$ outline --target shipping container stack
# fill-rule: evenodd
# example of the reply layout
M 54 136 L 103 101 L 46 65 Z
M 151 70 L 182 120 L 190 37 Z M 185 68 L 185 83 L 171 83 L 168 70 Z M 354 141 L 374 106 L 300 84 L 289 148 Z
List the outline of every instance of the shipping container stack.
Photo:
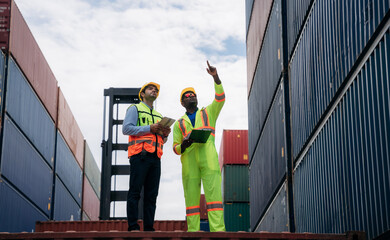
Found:
M 248 130 L 223 130 L 222 138 L 220 146 L 219 157 L 219 162 L 222 173 L 222 192 L 224 211 L 224 216 L 226 231 L 236 232 L 237 231 L 250 231 L 249 216 L 250 205 L 249 202 L 249 180 L 248 157 Z
M 365 231 L 369 240 L 390 232 L 390 183 L 389 179 L 390 159 L 390 108 L 389 104 L 390 86 L 390 0 L 374 1 L 368 0 L 350 1 L 303 0 L 246 0 L 246 28 L 248 101 L 251 222 L 251 231 L 335 233 L 357 230 Z
M 14 1 L 9 0 L 0 2 L 0 17 L 2 21 L 0 39 L 1 52 L 0 57 L 0 111 L 1 115 L 0 144 L 0 232 L 7 232 L 34 231 L 36 221 L 59 220 L 81 220 L 84 155 L 84 138 L 62 93 L 55 77 L 38 46 Z M 93 211 L 85 209 L 86 213 Z

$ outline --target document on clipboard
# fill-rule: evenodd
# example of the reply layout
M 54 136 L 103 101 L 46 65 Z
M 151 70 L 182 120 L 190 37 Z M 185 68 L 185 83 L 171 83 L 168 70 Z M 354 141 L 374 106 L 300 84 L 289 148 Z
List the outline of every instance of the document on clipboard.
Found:
M 158 123 L 163 126 L 166 127 L 170 127 L 175 121 L 174 119 L 167 117 L 163 117 L 163 119 L 159 122 Z
M 211 133 L 211 130 L 199 129 L 193 129 L 189 137 L 191 139 L 196 143 L 206 143 Z

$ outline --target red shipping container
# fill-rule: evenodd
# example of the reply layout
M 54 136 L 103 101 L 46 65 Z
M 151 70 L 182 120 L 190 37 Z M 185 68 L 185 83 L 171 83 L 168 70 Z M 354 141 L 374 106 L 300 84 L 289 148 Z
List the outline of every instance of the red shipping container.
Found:
M 231 164 L 243 164 L 248 165 L 248 130 L 223 130 L 222 139 L 220 146 L 219 159 L 219 163 L 222 170 L 222 165 Z
M 57 122 L 58 83 L 45 58 L 33 36 L 21 13 L 17 7 L 14 1 L 11 2 L 11 23 L 10 28 L 9 51 L 14 58 L 41 101 L 49 113 L 54 122 Z
M 8 49 L 9 39 L 9 31 L 8 31 L 10 28 L 10 0 L 3 0 L 5 1 L 0 1 L 0 46 L 2 50 L 6 50 Z
M 99 220 L 100 201 L 98 197 L 92 187 L 86 176 L 84 174 L 83 185 L 82 209 L 88 216 L 90 221 L 91 220 Z
M 36 222 L 35 232 L 48 232 L 46 231 L 54 232 L 58 232 L 75 231 L 80 232 L 93 231 L 97 231 L 101 232 L 106 231 L 128 231 L 128 224 L 127 220 L 103 220 L 99 221 L 58 221 Z M 159 220 L 155 221 L 153 226 L 156 231 L 187 231 L 187 224 L 185 220 L 170 220 L 164 221 Z M 138 223 L 143 231 L 143 223 L 140 219 Z
M 83 169 L 84 149 L 84 138 L 82 133 L 76 121 L 66 100 L 60 88 L 58 90 L 59 94 L 58 98 L 58 119 L 57 126 L 65 140 L 75 157 L 81 169 Z
M 259 1 L 254 1 L 252 13 L 249 27 L 247 35 L 246 54 L 247 52 L 247 83 L 248 95 L 249 95 L 258 59 L 266 28 L 268 21 L 269 15 L 271 11 L 273 0 L 263 0 Z

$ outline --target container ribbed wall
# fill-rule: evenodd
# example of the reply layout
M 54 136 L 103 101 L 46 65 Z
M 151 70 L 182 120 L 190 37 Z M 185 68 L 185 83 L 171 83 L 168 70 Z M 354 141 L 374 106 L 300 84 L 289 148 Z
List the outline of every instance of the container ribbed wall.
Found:
M 225 225 L 226 231 L 234 232 L 241 231 L 250 231 L 249 215 L 250 205 L 249 203 L 224 203 L 224 215 Z
M 22 130 L 32 143 L 43 156 L 46 161 L 52 166 L 54 161 L 55 137 L 55 126 L 50 116 L 44 107 L 13 59 L 9 57 L 8 69 L 7 88 L 6 110 L 9 115 Z
M 389 1 L 373 1 L 369 0 L 355 1 L 334 1 L 318 0 L 313 3 L 313 7 L 296 48 L 290 64 L 292 119 L 294 144 L 293 149 L 294 158 L 298 155 L 303 146 L 345 78 L 350 71 L 357 58 L 388 10 L 389 10 Z
M 232 164 L 248 164 L 248 130 L 228 130 L 224 129 L 222 134 L 222 138 L 218 158 L 219 156 L 219 163 L 222 170 L 223 165 Z
M 273 200 L 271 204 L 258 226 L 254 231 L 257 232 L 265 231 L 270 232 L 284 232 L 289 231 L 288 224 L 288 212 L 286 187 L 286 183 L 284 183 L 277 194 Z
M 67 102 L 65 97 L 60 88 L 59 90 L 58 103 L 58 124 L 57 126 L 63 137 L 76 159 L 81 169 L 83 169 L 84 157 L 84 139 L 83 135 L 73 114 L 70 107 Z
M 248 113 L 250 116 L 248 117 L 249 135 L 249 153 L 250 161 L 253 156 L 256 144 L 260 137 L 261 131 L 272 103 L 274 95 L 278 87 L 281 75 L 282 67 L 282 60 L 281 55 L 282 51 L 281 38 L 281 11 L 280 9 L 281 5 L 280 0 L 276 0 L 271 11 L 267 30 L 265 34 L 261 54 L 260 52 L 259 60 L 254 77 L 253 83 L 248 101 Z
M 22 15 L 14 1 L 12 0 L 11 3 L 10 29 L 8 29 L 9 33 L 9 51 L 12 55 L 20 67 L 39 98 L 49 113 L 53 121 L 57 121 L 58 84 L 56 79 L 36 41 Z
M 95 193 L 100 200 L 101 177 L 101 173 L 94 158 L 87 142 L 85 140 L 84 142 L 84 147 L 85 145 L 84 154 L 84 173 L 85 175 L 88 179 Z
M 253 230 L 261 219 L 266 210 L 266 208 L 272 199 L 274 194 L 278 191 L 278 187 L 285 176 L 286 167 L 285 146 L 284 123 L 284 102 L 282 84 L 280 87 L 274 102 L 259 142 L 255 150 L 252 161 L 250 164 L 250 192 L 251 214 L 251 229 Z
M 89 182 L 88 178 L 84 177 L 83 182 L 83 200 L 82 205 L 83 213 L 84 215 L 84 211 L 88 217 L 89 220 L 99 220 L 100 201 L 98 197 L 92 187 L 90 182 Z
M 49 217 L 51 210 L 51 205 L 53 172 L 49 165 L 45 161 L 7 116 L 4 120 L 3 143 L 1 157 L 2 160 L 1 165 L 0 174 L 13 184 L 16 188 L 30 199 L 34 203 Z M 1 213 L 4 209 L 0 209 Z
M 287 6 L 287 25 L 288 47 L 288 51 L 289 57 L 292 53 L 293 48 L 298 40 L 299 34 L 303 27 L 306 19 L 306 15 L 309 13 L 311 4 L 315 1 L 313 0 L 288 0 L 287 2 L 286 0 Z
M 35 221 L 46 221 L 49 219 L 31 203 L 13 188 L 5 180 L 0 178 L 0 207 L 1 211 L 0 218 L 0 232 L 31 232 L 35 230 Z
M 79 205 L 72 196 L 72 195 L 58 177 L 57 176 L 55 180 L 55 184 L 54 209 L 53 208 L 54 213 L 53 220 L 57 220 L 55 221 L 61 220 L 76 221 L 81 219 L 81 209 Z
M 1 123 L 1 119 L 2 113 L 4 106 L 3 108 L 4 98 L 4 92 L 5 74 L 5 57 L 3 53 L 1 51 L 0 54 L 0 123 Z M 0 130 L 1 128 L 1 124 L 0 125 Z M 0 161 L 1 163 L 1 159 Z
M 246 32 L 248 32 L 249 25 L 250 19 L 251 14 L 254 1 L 255 0 L 245 0 L 245 8 L 246 24 Z
M 248 165 L 225 165 L 222 169 L 222 187 L 223 201 L 224 203 L 231 202 L 249 202 L 249 170 Z
M 56 175 L 61 179 L 68 190 L 72 195 L 79 205 L 80 207 L 82 203 L 82 185 L 83 181 L 82 176 L 83 176 L 82 171 L 79 166 L 76 160 L 59 131 L 57 131 L 57 140 L 56 163 Z
M 258 60 L 260 50 L 262 45 L 265 32 L 268 20 L 270 14 L 270 10 L 272 6 L 273 0 L 263 0 L 261 1 L 254 1 L 252 9 L 252 15 L 250 19 L 250 24 L 248 28 L 247 37 L 246 54 L 247 52 L 247 79 L 248 95 L 252 85 L 253 78 L 256 68 Z
M 390 229 L 390 161 L 390 97 L 390 33 L 388 29 L 383 38 L 359 71 L 345 95 L 339 103 L 304 157 L 294 171 L 294 203 L 297 231 L 304 232 L 328 233 L 333 232 L 339 233 L 351 230 L 361 230 L 366 232 L 369 240 Z

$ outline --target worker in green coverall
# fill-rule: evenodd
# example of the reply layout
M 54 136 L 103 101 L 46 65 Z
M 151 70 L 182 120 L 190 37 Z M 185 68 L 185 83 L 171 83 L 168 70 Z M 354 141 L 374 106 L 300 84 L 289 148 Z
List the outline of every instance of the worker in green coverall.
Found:
M 217 119 L 225 101 L 225 96 L 223 88 L 215 67 L 211 66 L 207 60 L 207 72 L 214 78 L 215 97 L 212 103 L 205 108 L 198 109 L 198 103 L 196 93 L 192 87 L 186 88 L 181 92 L 180 98 L 182 106 L 186 109 L 186 113 L 175 123 L 173 133 L 173 149 L 176 154 L 181 155 L 182 171 L 182 180 L 185 198 L 187 223 L 189 232 L 200 231 L 200 207 L 201 181 L 202 179 L 207 206 L 210 232 L 225 231 L 221 187 L 221 173 L 218 159 L 218 155 L 215 146 L 215 127 Z M 188 138 L 193 129 L 207 129 L 212 131 L 206 143 L 197 143 Z

